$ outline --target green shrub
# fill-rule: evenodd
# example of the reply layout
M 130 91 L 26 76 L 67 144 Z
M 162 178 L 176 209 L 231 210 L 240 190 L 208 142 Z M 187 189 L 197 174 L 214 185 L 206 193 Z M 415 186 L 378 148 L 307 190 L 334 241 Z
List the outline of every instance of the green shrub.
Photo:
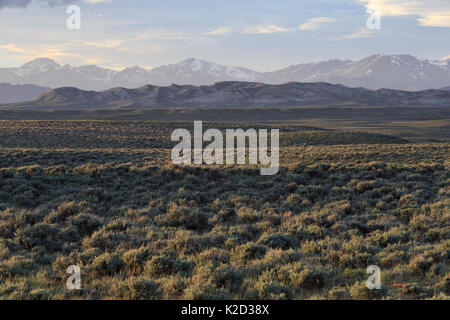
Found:
M 332 288 L 328 293 L 328 298 L 332 300 L 346 300 L 350 299 L 350 295 L 347 289 L 339 287 L 335 287 L 337 288 Z
M 145 268 L 145 272 L 154 277 L 160 277 L 166 275 L 173 275 L 178 273 L 185 274 L 189 273 L 192 269 L 193 265 L 190 263 L 179 260 L 172 256 L 154 256 L 151 260 L 146 263 Z
M 142 248 L 130 250 L 124 253 L 123 258 L 126 268 L 132 273 L 139 273 L 143 271 L 146 263 L 151 257 L 152 255 L 149 250 L 148 248 L 142 247 Z
M 249 262 L 250 261 L 255 259 L 259 259 L 263 258 L 267 250 L 265 246 L 256 245 L 253 243 L 248 243 L 237 247 L 233 249 L 232 255 L 231 256 L 231 260 L 236 263 L 239 264 L 244 263 L 244 264 Z
M 180 276 L 173 276 L 171 277 L 162 279 L 161 283 L 163 294 L 164 292 L 164 299 L 172 300 L 175 299 L 179 299 L 183 296 L 184 292 L 187 287 L 185 280 Z
M 159 284 L 151 280 L 145 278 L 139 277 L 133 277 L 125 281 L 120 282 L 116 284 L 113 291 L 116 298 L 131 300 L 159 300 L 162 296 L 162 292 Z
M 305 267 L 304 269 L 298 272 L 294 272 L 290 274 L 290 282 L 295 288 L 308 289 L 308 290 L 315 289 L 319 289 L 324 287 L 328 278 L 328 273 L 321 269 L 317 269 L 309 267 Z
M 382 299 L 382 298 L 387 296 L 388 292 L 386 288 L 384 287 L 378 290 L 377 289 L 371 290 L 368 289 L 366 284 L 363 280 L 363 282 L 358 282 L 353 285 L 350 289 L 350 294 L 353 299 L 358 300 L 371 300 Z
M 208 222 L 209 217 L 204 213 L 200 212 L 197 208 L 192 209 L 187 207 L 179 207 L 173 203 L 169 205 L 168 211 L 164 214 L 158 216 L 154 219 L 163 226 L 174 227 L 183 227 L 190 230 L 196 230 L 200 231 L 205 229 L 209 227 Z
M 291 291 L 288 287 L 283 285 L 274 279 L 274 276 L 272 272 L 264 272 L 259 278 L 255 285 L 255 288 L 258 294 L 258 299 L 271 300 L 289 300 L 293 298 L 293 295 Z
M 37 266 L 33 260 L 28 258 L 18 256 L 14 256 L 9 259 L 0 263 L 0 279 L 6 279 L 11 277 L 22 276 L 30 276 L 32 272 L 36 272 Z
M 77 215 L 70 219 L 70 223 L 76 228 L 79 234 L 83 237 L 91 235 L 91 234 L 97 230 L 103 225 L 103 220 L 95 216 L 88 214 L 82 214 L 84 213 Z
M 287 250 L 291 248 L 296 248 L 298 245 L 298 241 L 293 236 L 286 234 L 272 234 L 270 235 L 266 235 L 262 237 L 261 238 L 258 242 L 270 248 L 280 248 L 284 250 Z
M 238 292 L 243 282 L 244 277 L 243 273 L 239 270 L 234 269 L 229 266 L 222 266 L 222 267 L 215 269 L 212 275 L 212 282 L 216 287 L 228 290 L 231 292 Z
M 124 267 L 124 263 L 121 257 L 115 254 L 105 253 L 95 258 L 91 266 L 93 270 L 96 275 L 105 276 L 113 276 L 120 272 Z
M 190 286 L 185 290 L 184 299 L 189 300 L 230 300 L 231 298 L 229 294 L 225 291 L 210 284 L 195 284 Z

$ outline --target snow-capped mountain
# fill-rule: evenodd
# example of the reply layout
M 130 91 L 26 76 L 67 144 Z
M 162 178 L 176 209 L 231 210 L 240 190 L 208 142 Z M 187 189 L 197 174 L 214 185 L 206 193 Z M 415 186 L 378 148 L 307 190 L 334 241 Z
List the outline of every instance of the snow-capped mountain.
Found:
M 179 63 L 170 65 L 157 67 L 151 70 L 150 74 L 153 81 L 148 83 L 159 85 L 168 85 L 174 83 L 180 84 L 203 85 L 211 84 L 216 82 L 225 81 L 256 81 L 261 74 L 257 72 L 241 67 L 226 66 L 194 58 L 190 58 Z
M 324 62 L 296 65 L 283 70 L 273 72 L 265 76 L 266 83 L 272 83 L 280 80 L 287 81 L 312 82 L 323 81 L 333 83 L 337 83 L 353 87 L 365 87 L 371 89 L 387 88 L 412 91 L 430 89 L 438 89 L 450 83 L 450 60 L 442 61 L 432 61 L 421 59 L 408 55 L 374 55 L 358 61 L 350 61 L 332 60 Z
M 61 65 L 50 59 L 42 58 L 29 62 L 18 68 L 0 68 L 0 82 L 15 84 L 34 84 L 40 86 L 56 88 L 69 86 L 87 90 L 106 90 L 114 87 L 135 88 L 148 84 L 162 86 L 167 86 L 173 83 L 181 85 L 207 85 L 223 81 L 241 81 L 260 82 L 270 84 L 280 84 L 292 81 L 299 82 L 326 82 L 354 87 L 364 87 L 370 89 L 388 88 L 392 89 L 411 90 L 439 89 L 450 85 L 450 60 L 440 61 L 434 61 L 419 59 L 409 55 L 374 55 L 357 61 L 343 60 L 332 60 L 314 63 L 309 63 L 294 65 L 284 69 L 271 72 L 257 72 L 242 67 L 226 66 L 194 58 L 188 59 L 176 64 L 161 66 L 148 70 L 137 66 L 118 71 L 103 68 L 96 66 L 87 66 L 75 67 L 68 65 Z
M 102 68 L 92 65 L 77 67 L 67 65 L 63 66 L 48 58 L 38 58 L 17 68 L 0 68 L 0 82 L 7 82 L 13 84 L 33 84 L 55 88 L 69 86 L 87 90 L 105 90 L 113 87 L 136 88 L 146 84 L 167 85 L 174 83 L 181 84 L 204 85 L 222 81 L 254 81 L 261 74 L 241 67 L 226 66 L 193 58 L 175 64 L 157 67 L 151 70 L 147 70 L 137 66 L 118 71 Z

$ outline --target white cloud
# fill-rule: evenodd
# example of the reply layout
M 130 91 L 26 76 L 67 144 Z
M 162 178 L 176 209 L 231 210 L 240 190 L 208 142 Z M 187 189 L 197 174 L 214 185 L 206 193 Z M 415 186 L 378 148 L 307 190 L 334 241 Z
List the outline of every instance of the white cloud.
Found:
M 324 24 L 331 23 L 336 21 L 336 19 L 327 17 L 317 17 L 319 18 L 314 18 L 310 19 L 306 22 L 300 25 L 299 28 L 301 30 L 306 30 L 315 31 L 320 29 Z
M 417 0 L 413 1 L 409 0 L 358 0 L 362 3 L 364 3 L 367 8 L 372 7 L 379 7 L 382 16 L 417 16 L 420 25 L 424 26 L 443 27 L 450 27 L 450 1 L 446 0 Z
M 362 28 L 357 31 L 348 35 L 343 36 L 341 37 L 335 38 L 335 40 L 342 39 L 356 39 L 367 38 L 371 38 L 375 36 L 375 32 L 372 31 L 366 28 Z
M 244 28 L 244 33 L 251 34 L 268 34 L 273 33 L 288 32 L 293 30 L 289 29 L 275 25 L 269 25 L 267 26 L 251 26 Z
M 89 41 L 71 40 L 70 42 L 77 45 L 89 46 L 93 47 L 102 48 L 115 48 L 121 46 L 122 42 L 123 41 L 117 40 Z
M 7 54 L 12 52 L 12 56 L 26 60 L 34 59 L 36 57 L 46 57 L 50 58 L 55 59 L 59 57 L 74 57 L 81 58 L 82 55 L 69 50 L 68 51 L 70 44 L 66 43 L 58 45 L 20 45 L 13 43 L 9 43 L 4 45 L 0 45 L 0 50 L 5 51 Z
M 147 40 L 151 39 L 169 41 L 181 41 L 196 40 L 203 39 L 200 37 L 195 37 L 194 35 L 182 32 L 173 32 L 162 30 L 152 29 L 135 35 L 133 39 L 138 40 Z M 202 37 L 205 38 L 206 40 L 206 37 Z
M 206 35 L 224 35 L 232 32 L 234 30 L 230 27 L 224 26 L 220 27 L 219 27 L 210 32 L 206 33 Z

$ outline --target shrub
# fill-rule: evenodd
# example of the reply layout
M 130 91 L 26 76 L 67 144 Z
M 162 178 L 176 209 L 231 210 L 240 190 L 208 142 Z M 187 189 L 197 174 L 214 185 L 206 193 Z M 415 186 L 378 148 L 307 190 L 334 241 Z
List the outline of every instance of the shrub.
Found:
M 284 250 L 287 250 L 291 248 L 296 248 L 298 245 L 298 241 L 293 236 L 286 234 L 272 234 L 270 235 L 266 235 L 261 238 L 258 242 L 269 247 L 270 248 L 280 248 Z
M 185 291 L 184 299 L 189 300 L 230 300 L 231 298 L 225 290 L 215 287 L 210 284 L 195 284 L 188 287 Z
M 428 257 L 420 256 L 416 256 L 416 257 L 412 259 L 409 265 L 409 271 L 414 274 L 423 275 L 427 272 L 432 265 L 433 263 L 432 259 Z
M 77 215 L 70 219 L 70 223 L 77 229 L 79 233 L 82 237 L 89 236 L 103 225 L 103 221 L 99 218 L 95 216 L 88 214 L 82 214 L 84 213 Z
M 291 273 L 290 278 L 290 282 L 293 286 L 297 288 L 308 289 L 319 289 L 324 287 L 328 278 L 327 272 L 321 269 L 317 269 L 309 267 L 307 267 L 299 272 L 295 272 Z
M 350 289 L 350 294 L 353 299 L 358 300 L 370 300 L 381 299 L 386 296 L 387 296 L 388 292 L 386 288 L 383 287 L 379 290 L 375 289 L 373 290 L 369 290 L 365 282 L 356 282 Z
M 170 300 L 174 299 L 178 299 L 182 297 L 187 286 L 184 279 L 180 276 L 173 276 L 171 277 L 162 279 L 161 284 L 163 288 L 164 298 Z
M 224 208 L 226 209 L 221 209 L 218 214 L 218 222 L 221 223 L 228 223 L 232 224 L 236 223 L 237 219 L 237 215 L 235 210 L 232 208 Z
M 61 223 L 65 221 L 68 218 L 76 214 L 76 212 L 78 209 L 76 204 L 73 200 L 72 202 L 62 202 L 55 211 L 51 212 L 46 218 L 47 223 Z
M 219 288 L 226 289 L 232 292 L 238 292 L 243 282 L 244 278 L 243 273 L 239 270 L 234 269 L 229 266 L 225 266 L 218 268 L 213 272 L 212 277 L 212 282 L 215 286 Z
M 153 281 L 145 278 L 139 277 L 133 277 L 125 281 L 120 282 L 116 284 L 113 291 L 115 297 L 122 299 L 133 300 L 159 300 L 162 296 L 162 292 L 160 288 L 160 285 Z
M 0 263 L 0 279 L 6 279 L 12 277 L 21 276 L 30 276 L 31 273 L 36 270 L 37 265 L 35 263 L 32 259 L 22 257 L 18 256 L 14 256 L 9 259 Z
M 134 273 L 138 273 L 142 272 L 145 266 L 146 262 L 150 259 L 152 254 L 150 252 L 148 248 L 142 247 L 142 248 L 130 250 L 124 253 L 123 258 L 125 265 L 130 272 Z
M 331 289 L 328 293 L 328 298 L 332 300 L 345 300 L 350 299 L 350 295 L 347 289 L 339 287 L 338 287 Z
M 447 295 L 450 295 L 450 273 L 449 273 L 442 279 L 441 284 L 443 292 Z
M 233 250 L 231 258 L 235 263 L 239 264 L 243 263 L 247 263 L 250 261 L 254 259 L 258 259 L 263 258 L 266 253 L 266 247 L 264 246 L 255 245 L 254 243 L 249 243 L 242 245 L 235 248 Z
M 259 278 L 255 285 L 255 288 L 258 294 L 258 299 L 271 300 L 287 300 L 292 299 L 293 295 L 290 289 L 282 284 L 275 280 L 274 281 L 274 276 L 272 272 L 264 272 Z
M 16 237 L 19 243 L 29 250 L 37 246 L 43 246 L 52 251 L 60 249 L 62 245 L 62 241 L 58 237 L 59 234 L 57 226 L 44 223 L 40 223 L 32 226 L 30 224 L 17 232 Z
M 179 207 L 175 204 L 171 203 L 169 206 L 167 213 L 156 217 L 155 220 L 159 223 L 164 226 L 173 227 L 183 227 L 190 230 L 196 230 L 200 231 L 205 229 L 209 227 L 208 222 L 208 217 L 205 213 L 201 213 L 197 208 L 192 209 L 187 207 Z
M 115 254 L 105 253 L 95 258 L 91 266 L 95 274 L 102 276 L 113 276 L 121 271 L 124 267 L 124 263 L 121 257 Z
M 156 256 L 146 263 L 145 268 L 145 272 L 149 273 L 152 276 L 156 277 L 160 277 L 164 275 L 173 275 L 178 273 L 183 274 L 189 273 L 192 269 L 192 264 L 187 262 L 182 261 L 172 256 Z

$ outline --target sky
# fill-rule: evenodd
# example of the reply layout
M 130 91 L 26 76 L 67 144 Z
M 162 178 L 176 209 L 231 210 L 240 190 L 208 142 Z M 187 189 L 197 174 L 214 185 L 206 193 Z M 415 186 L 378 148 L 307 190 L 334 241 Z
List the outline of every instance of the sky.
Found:
M 93 64 L 118 70 L 136 65 L 147 68 L 179 62 L 192 57 L 224 64 L 242 66 L 259 71 L 272 71 L 294 64 L 332 59 L 358 59 L 374 54 L 408 54 L 433 60 L 441 60 L 450 56 L 450 0 L 208 0 L 0 0 L 0 67 L 18 66 L 39 57 L 51 58 L 62 64 L 80 65 Z M 81 29 L 71 30 L 67 28 L 67 19 L 72 15 L 66 11 L 70 5 L 77 5 L 80 9 Z

